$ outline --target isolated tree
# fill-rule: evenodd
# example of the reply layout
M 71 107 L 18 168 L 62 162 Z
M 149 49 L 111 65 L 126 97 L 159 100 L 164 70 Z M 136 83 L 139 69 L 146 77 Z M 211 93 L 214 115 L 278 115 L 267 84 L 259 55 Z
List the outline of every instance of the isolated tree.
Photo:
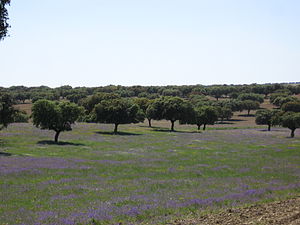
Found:
M 278 117 L 281 112 L 282 111 L 277 110 L 261 109 L 257 111 L 255 115 L 256 116 L 255 120 L 256 124 L 261 125 L 268 125 L 268 131 L 272 130 L 271 129 L 271 126 L 278 125 L 279 125 L 278 118 Z
M 72 129 L 71 125 L 74 124 L 83 111 L 83 109 L 77 105 L 73 103 L 67 102 L 57 102 L 46 100 L 39 100 L 35 102 L 32 108 L 32 113 L 33 123 L 36 127 L 40 127 L 42 129 L 54 130 L 56 132 L 55 135 L 54 141 L 58 143 L 58 138 L 60 133 L 64 131 L 71 131 Z
M 291 112 L 288 112 L 284 113 L 281 119 L 282 126 L 285 127 L 289 128 L 291 131 L 291 138 L 293 138 L 295 134 L 294 134 L 296 129 L 299 128 L 300 128 L 300 113 Z
M 6 7 L 6 6 L 10 4 L 10 0 L 0 0 L 0 41 L 7 36 L 7 32 L 9 27 L 8 20 L 8 13 Z
M 116 135 L 118 131 L 118 125 L 123 124 L 137 123 L 143 121 L 144 119 L 144 114 L 137 104 L 134 104 L 131 100 L 123 98 L 118 98 L 116 99 L 104 100 L 100 103 L 96 105 L 94 110 L 95 114 L 95 118 L 96 122 L 104 123 L 113 124 L 115 125 L 114 132 Z
M 258 103 L 260 102 L 250 100 L 246 100 L 242 102 L 243 106 L 243 109 L 247 110 L 248 114 L 247 112 L 248 117 L 250 115 L 250 111 L 253 110 L 259 109 L 260 104 Z
M 13 108 L 13 105 L 14 103 L 11 96 L 7 94 L 3 94 L 1 95 L 0 96 L 0 130 L 3 128 L 8 126 L 8 124 L 14 122 L 14 117 L 17 112 L 17 110 Z
M 165 119 L 170 121 L 171 123 L 171 131 L 174 131 L 174 123 L 178 120 L 184 120 L 184 118 L 189 117 L 192 112 L 193 108 L 189 102 L 179 97 L 173 97 L 165 96 L 167 97 L 162 97 L 156 100 L 152 103 L 153 111 L 154 109 L 153 116 L 154 114 L 153 119 L 160 120 Z

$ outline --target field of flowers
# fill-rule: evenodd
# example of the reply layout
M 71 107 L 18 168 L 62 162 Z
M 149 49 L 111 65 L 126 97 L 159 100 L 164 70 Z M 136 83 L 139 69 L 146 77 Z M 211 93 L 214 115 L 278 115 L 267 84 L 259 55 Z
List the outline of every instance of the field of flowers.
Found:
M 300 194 L 300 133 L 297 129 L 294 139 L 288 138 L 289 129 L 276 128 L 269 133 L 262 128 L 242 129 L 211 129 L 204 132 L 196 132 L 194 127 L 175 127 L 180 131 L 170 132 L 164 128 L 150 128 L 140 125 L 120 125 L 120 135 L 111 135 L 112 126 L 100 124 L 82 124 L 75 125 L 73 131 L 61 133 L 59 146 L 53 143 L 53 132 L 38 129 L 29 124 L 13 124 L 0 132 L 0 224 L 117 224 L 164 223 L 182 215 L 221 209 L 294 196 Z

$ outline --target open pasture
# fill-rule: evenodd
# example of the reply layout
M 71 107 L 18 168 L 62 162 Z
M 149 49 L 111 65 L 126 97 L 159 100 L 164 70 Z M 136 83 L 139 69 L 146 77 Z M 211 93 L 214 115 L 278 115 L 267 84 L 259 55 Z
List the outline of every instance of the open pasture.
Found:
M 246 129 L 232 129 L 212 128 L 204 132 L 197 132 L 195 126 L 176 126 L 177 133 L 167 131 L 168 123 L 153 123 L 160 127 L 148 128 L 142 124 L 132 125 L 120 125 L 120 135 L 111 135 L 112 125 L 79 123 L 75 126 L 72 132 L 62 132 L 59 145 L 52 143 L 54 132 L 36 129 L 30 124 L 13 124 L 0 132 L 0 224 L 116 224 L 165 223 L 183 215 L 244 205 L 299 195 L 300 189 L 300 133 L 297 129 L 294 139 L 289 138 L 289 129 L 273 128 L 271 132 L 265 131 L 265 127 Z

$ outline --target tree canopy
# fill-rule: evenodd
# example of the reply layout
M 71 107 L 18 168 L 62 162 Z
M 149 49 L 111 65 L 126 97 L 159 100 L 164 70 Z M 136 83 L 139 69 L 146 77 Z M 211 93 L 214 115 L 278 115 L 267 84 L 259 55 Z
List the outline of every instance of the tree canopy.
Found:
M 256 116 L 255 120 L 256 124 L 261 125 L 268 125 L 268 131 L 272 130 L 271 129 L 271 126 L 278 125 L 278 117 L 281 111 L 277 110 L 261 109 L 257 111 L 255 115 Z
M 137 104 L 134 104 L 132 100 L 123 98 L 118 98 L 114 99 L 104 100 L 95 106 L 95 118 L 96 122 L 112 124 L 116 125 L 115 126 L 114 131 L 115 135 L 117 133 L 118 125 L 122 124 L 126 124 L 142 122 L 144 119 L 144 114 Z
M 9 28 L 8 19 L 8 13 L 6 7 L 6 6 L 10 4 L 10 0 L 0 0 L 0 41 L 7 36 L 8 28 Z
M 300 128 L 300 113 L 292 112 L 287 112 L 286 114 L 285 112 L 281 119 L 282 125 L 284 127 L 286 127 L 290 129 L 291 131 L 291 135 L 292 139 L 294 137 L 294 133 L 297 128 Z
M 153 115 L 153 119 L 159 120 L 166 119 L 164 120 L 169 120 L 171 123 L 171 131 L 174 131 L 174 125 L 175 121 L 179 120 L 183 120 L 187 117 L 191 117 L 190 116 L 193 110 L 192 105 L 187 101 L 179 97 L 174 97 L 166 96 L 155 100 L 151 105 L 153 112 L 152 110 Z
M 209 124 L 212 125 L 218 120 L 218 113 L 216 107 L 210 106 L 200 106 L 196 107 L 195 107 L 193 111 L 193 115 L 189 117 L 187 117 L 180 121 L 181 124 L 185 123 L 188 124 L 193 124 L 197 125 L 199 131 L 200 129 L 200 128 L 203 124 L 203 130 L 205 130 L 207 125 Z
M 239 95 L 238 98 L 238 99 L 242 101 L 249 100 L 255 101 L 261 103 L 265 102 L 264 101 L 264 99 L 262 95 L 253 93 L 243 93 Z
M 250 111 L 253 110 L 259 109 L 260 104 L 259 103 L 258 101 L 248 100 L 244 100 L 243 102 L 242 100 L 243 109 L 247 110 L 248 117 L 250 115 Z
M 0 95 L 0 129 L 1 129 L 8 126 L 8 124 L 14 122 L 14 119 L 15 113 L 18 111 L 13 108 L 13 101 L 11 96 L 7 94 L 4 94 Z
M 54 141 L 58 143 L 58 138 L 60 133 L 64 131 L 68 131 L 72 130 L 71 124 L 72 126 L 75 122 L 83 111 L 83 109 L 77 105 L 73 103 L 67 102 L 57 102 L 46 100 L 39 100 L 35 102 L 32 108 L 32 113 L 33 123 L 36 127 L 40 127 L 42 129 L 54 130 L 56 132 Z
M 300 101 L 293 101 L 285 103 L 282 107 L 282 110 L 286 112 L 290 111 L 293 112 L 300 112 Z

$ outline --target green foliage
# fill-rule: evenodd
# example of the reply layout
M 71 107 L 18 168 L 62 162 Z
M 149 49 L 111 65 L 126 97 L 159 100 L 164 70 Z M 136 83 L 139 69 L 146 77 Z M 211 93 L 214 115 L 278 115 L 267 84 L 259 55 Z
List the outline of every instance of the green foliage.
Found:
M 6 7 L 9 3 L 10 5 L 10 0 L 0 0 L 0 41 L 5 37 L 7 36 L 7 32 L 9 27 L 8 20 L 8 13 Z
M 281 114 L 281 111 L 277 110 L 275 110 L 261 109 L 257 111 L 255 115 L 256 116 L 255 120 L 256 124 L 261 125 L 268 125 L 268 129 L 270 132 L 271 126 L 279 125 L 281 119 L 279 118 Z
M 162 93 L 163 96 L 175 96 L 173 97 L 177 96 L 178 96 L 178 97 L 182 95 L 182 93 L 177 89 L 164 89 Z
M 238 100 L 242 101 L 249 100 L 259 102 L 259 103 L 263 103 L 264 101 L 264 100 L 263 96 L 259 94 L 249 93 L 242 93 L 244 94 L 240 94 L 238 97 Z
M 222 87 L 213 87 L 209 89 L 209 95 L 213 96 L 214 97 L 218 100 L 224 93 L 224 88 Z
M 94 95 L 86 98 L 81 101 L 80 100 L 80 105 L 81 105 L 86 109 L 87 113 L 87 114 L 91 113 L 95 106 L 100 103 L 100 102 L 104 100 L 108 100 L 120 98 L 120 95 L 111 93 L 98 93 Z
M 0 129 L 1 129 L 8 126 L 8 124 L 14 122 L 14 116 L 17 111 L 13 108 L 13 105 L 14 103 L 11 96 L 7 94 L 1 94 L 0 97 Z
M 145 117 L 147 118 L 149 125 L 149 127 L 153 126 L 151 124 L 151 120 L 155 118 L 156 116 L 156 109 L 154 105 L 152 104 L 150 104 L 147 108 L 145 113 Z
M 80 100 L 87 97 L 85 93 L 74 93 L 66 95 L 66 99 L 70 101 L 71 102 L 78 104 Z
M 33 123 L 36 127 L 40 127 L 42 129 L 47 129 L 56 131 L 55 142 L 59 141 L 58 140 L 58 136 L 60 132 L 64 131 L 68 131 L 73 130 L 71 126 L 78 118 L 82 113 L 83 109 L 77 105 L 73 103 L 67 102 L 55 102 L 47 100 L 39 100 L 35 102 L 32 108 L 32 113 Z
M 278 96 L 277 99 L 276 97 L 272 103 L 277 106 L 281 108 L 283 105 L 289 102 L 293 102 L 297 101 L 297 98 L 292 96 L 282 97 L 284 96 Z
M 25 111 L 17 111 L 14 115 L 14 122 L 17 123 L 28 123 L 29 117 Z
M 32 103 L 34 103 L 39 100 L 42 100 L 43 99 L 52 101 L 59 100 L 59 94 L 57 92 L 51 91 L 46 91 L 44 92 L 33 92 L 31 95 Z
M 260 106 L 259 102 L 251 100 L 245 100 L 242 102 L 243 108 L 244 109 L 248 111 L 248 115 L 250 115 L 250 110 L 254 110 L 259 109 L 259 105 Z
M 136 104 L 131 100 L 123 98 L 115 98 L 117 99 L 104 100 L 95 106 L 95 118 L 96 122 L 112 124 L 115 124 L 115 128 L 114 133 L 117 133 L 117 128 L 119 124 L 126 124 L 142 122 L 144 119 L 144 114 L 137 104 Z
M 16 101 L 20 101 L 24 103 L 26 99 L 29 99 L 30 97 L 29 93 L 25 94 L 27 93 L 21 92 L 17 92 L 14 94 L 14 98 Z
M 185 120 L 185 118 L 189 118 L 191 115 L 193 111 L 192 105 L 187 101 L 181 98 L 177 97 L 172 97 L 166 96 L 155 100 L 151 105 L 152 109 L 151 108 L 152 112 L 153 119 L 160 120 L 165 119 L 170 121 L 171 123 L 171 129 L 173 132 L 174 128 L 174 122 L 178 120 Z
M 274 104 L 275 99 L 278 97 L 288 97 L 288 94 L 286 93 L 276 92 L 278 93 L 274 93 L 270 95 L 270 103 Z
M 300 128 L 300 113 L 298 112 L 287 112 L 283 114 L 281 124 L 282 122 L 282 126 L 285 127 L 289 128 L 291 131 L 291 136 L 293 139 L 294 135 L 294 131 L 298 128 Z
M 288 85 L 287 88 L 291 93 L 296 95 L 300 93 L 300 85 L 299 84 L 297 85 Z
M 138 105 L 143 112 L 145 117 L 147 118 L 149 125 L 149 127 L 153 126 L 151 125 L 152 115 L 153 115 L 152 113 L 153 111 L 151 107 L 149 107 L 150 105 L 150 104 L 154 101 L 147 98 L 134 98 L 134 103 Z M 149 111 L 148 109 L 149 108 Z
M 218 120 L 218 113 L 216 107 L 210 106 L 202 106 L 200 107 L 195 107 L 193 111 L 192 110 L 193 114 L 180 120 L 180 123 L 183 124 L 193 124 L 197 125 L 198 129 L 198 131 L 203 124 L 203 130 L 205 130 L 207 124 L 212 125 Z
M 143 112 L 145 113 L 149 105 L 151 104 L 152 100 L 149 99 L 144 97 L 140 97 L 142 98 L 135 98 L 133 99 L 134 103 L 138 105 Z
M 218 119 L 219 117 L 222 122 L 225 118 L 228 120 L 233 116 L 233 112 L 232 112 L 231 108 L 230 108 L 226 106 L 222 107 L 216 107 L 216 108 L 218 115 Z
M 288 102 L 284 104 L 283 103 L 282 110 L 286 112 L 290 111 L 293 112 L 300 112 L 300 101 L 290 101 L 292 102 Z
M 206 96 L 203 95 L 194 94 L 190 95 L 189 100 L 192 105 L 196 107 L 197 106 L 202 106 L 206 105 L 207 106 L 212 104 L 212 100 L 211 102 Z
M 224 107 L 227 107 L 231 109 L 231 111 L 235 112 L 240 111 L 244 110 L 243 109 L 243 102 L 239 100 L 235 99 L 228 101 L 225 102 Z

